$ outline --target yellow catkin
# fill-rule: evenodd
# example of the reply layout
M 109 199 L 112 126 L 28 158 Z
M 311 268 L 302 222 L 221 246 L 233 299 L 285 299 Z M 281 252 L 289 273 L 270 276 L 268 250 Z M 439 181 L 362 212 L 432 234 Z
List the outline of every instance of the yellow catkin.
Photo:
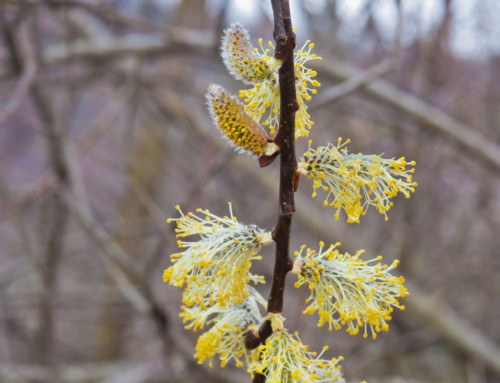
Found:
M 245 110 L 244 106 L 238 102 L 236 98 L 232 96 L 220 86 L 214 84 L 209 87 L 207 95 L 207 101 L 211 117 L 216 125 L 224 136 L 228 139 L 230 143 L 240 150 L 258 156 L 263 155 L 269 140 L 267 134 L 260 126 Z
M 179 209 L 180 217 L 170 220 L 176 223 L 175 235 L 179 238 L 178 245 L 183 251 L 170 255 L 173 265 L 164 271 L 164 281 L 179 287 L 184 287 L 183 302 L 187 307 L 197 304 L 207 305 L 207 299 L 224 306 L 241 303 L 249 295 L 248 288 L 248 283 L 263 283 L 263 277 L 250 273 L 251 261 L 261 259 L 258 253 L 261 247 L 272 242 L 271 233 L 264 231 L 253 225 L 245 225 L 237 221 L 233 215 L 231 205 L 229 206 L 230 217 L 219 217 L 206 210 L 199 209 L 196 214 L 190 212 L 185 214 Z M 183 239 L 195 235 L 200 236 L 190 241 Z
M 272 73 L 265 60 L 255 53 L 249 38 L 249 34 L 242 25 L 238 23 L 234 23 L 224 31 L 221 47 L 221 52 L 224 63 L 229 71 L 236 79 L 241 80 L 247 84 L 252 84 L 259 83 L 271 77 Z
M 314 124 L 309 115 L 307 104 L 317 92 L 315 88 L 321 85 L 318 81 L 313 78 L 318 74 L 306 66 L 307 61 L 322 59 L 316 55 L 311 53 L 311 49 L 315 46 L 307 40 L 302 49 L 297 50 L 294 56 L 294 63 L 295 69 L 297 101 L 299 105 L 299 109 L 295 114 L 295 138 L 307 137 L 312 126 Z M 239 97 L 244 100 L 246 111 L 257 121 L 268 127 L 272 135 L 276 132 L 279 124 L 280 102 L 280 96 L 277 71 L 274 71 L 272 76 L 267 77 L 259 83 L 252 83 L 253 87 L 239 92 Z M 277 67 L 273 57 L 269 55 L 269 49 L 264 49 L 261 44 L 261 51 L 255 51 L 256 55 L 266 62 L 269 67 Z M 272 42 L 269 46 L 273 47 Z
M 335 218 L 339 220 L 339 214 L 342 209 L 346 212 L 348 222 L 359 222 L 360 216 L 364 215 L 369 206 L 374 206 L 378 212 L 387 218 L 387 212 L 393 205 L 391 199 L 401 193 L 408 198 L 417 185 L 412 179 L 413 169 L 407 169 L 407 166 L 415 166 L 415 161 L 407 162 L 404 157 L 397 159 L 385 159 L 377 155 L 368 155 L 348 153 L 344 146 L 351 141 L 339 139 L 337 145 L 329 144 L 325 146 L 321 146 L 316 149 L 310 147 L 298 162 L 298 172 L 313 180 L 314 196 L 318 189 L 327 192 L 323 205 L 335 207 Z
M 305 309 L 304 314 L 313 314 L 317 312 L 319 317 L 318 326 L 328 325 L 330 330 L 338 330 L 345 326 L 348 332 L 353 335 L 358 334 L 361 327 L 366 337 L 370 332 L 373 338 L 381 331 L 387 331 L 393 308 L 405 309 L 399 303 L 399 299 L 408 295 L 408 290 L 403 286 L 404 278 L 391 275 L 391 271 L 399 265 L 397 260 L 390 265 L 381 265 L 379 256 L 366 262 L 359 257 L 365 251 L 361 250 L 353 255 L 341 253 L 337 248 L 340 244 L 333 244 L 325 249 L 322 241 L 318 251 L 307 249 L 304 256 L 305 245 L 297 252 L 297 256 L 292 272 L 298 274 L 298 281 L 294 287 L 306 285 L 310 288 L 310 296 L 307 300 L 309 306 Z
M 266 382 L 280 383 L 283 382 L 333 382 L 344 383 L 345 381 L 341 372 L 341 368 L 338 364 L 342 357 L 327 359 L 320 358 L 328 348 L 323 348 L 322 352 L 318 354 L 315 352 L 309 352 L 309 346 L 303 344 L 296 333 L 292 335 L 284 329 L 276 331 L 267 339 L 265 343 L 259 347 L 260 359 L 253 362 L 248 370 L 252 373 L 259 373 L 266 376 Z
M 198 338 L 195 357 L 200 364 L 207 360 L 212 364 L 212 359 L 217 355 L 220 360 L 221 366 L 224 367 L 229 361 L 234 360 L 237 366 L 243 365 L 243 361 L 250 363 L 251 360 L 258 358 L 258 350 L 247 350 L 245 346 L 245 333 L 250 330 L 258 333 L 258 329 L 262 319 L 258 303 L 262 306 L 266 303 L 265 299 L 254 289 L 250 288 L 250 296 L 243 302 L 233 306 L 226 307 L 216 304 L 209 308 L 198 306 L 188 308 L 184 306 L 181 316 L 188 329 L 193 329 L 202 328 L 206 325 L 212 325 L 212 327 Z

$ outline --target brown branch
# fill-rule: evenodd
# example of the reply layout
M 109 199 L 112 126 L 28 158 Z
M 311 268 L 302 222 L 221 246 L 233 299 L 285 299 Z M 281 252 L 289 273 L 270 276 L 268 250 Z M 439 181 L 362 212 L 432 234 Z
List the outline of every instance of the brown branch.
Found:
M 283 309 L 285 281 L 287 273 L 292 269 L 292 261 L 289 254 L 290 238 L 292 215 L 295 211 L 294 195 L 295 189 L 295 176 L 297 165 L 295 150 L 295 112 L 299 109 L 296 96 L 294 58 L 295 38 L 290 15 L 289 0 L 271 0 L 273 9 L 275 26 L 274 35 L 276 43 L 275 58 L 283 61 L 279 74 L 280 102 L 280 120 L 279 127 L 275 142 L 280 148 L 280 179 L 279 202 L 279 214 L 276 226 L 272 234 L 276 244 L 275 261 L 270 295 L 268 301 L 267 313 L 281 313 Z M 270 322 L 266 321 L 261 328 L 259 341 L 264 342 L 272 332 Z M 253 383 L 264 383 L 266 379 L 264 374 L 256 373 L 253 379 Z
M 280 50 L 286 45 L 287 36 L 284 25 L 282 8 L 281 7 L 281 0 L 275 0 L 277 1 L 271 0 L 272 5 L 274 21 L 274 28 L 273 35 L 275 39 L 276 43 L 276 48 L 275 57 L 281 59 L 285 53 Z
M 286 275 L 291 269 L 292 263 L 289 253 L 289 247 L 291 223 L 291 215 L 295 212 L 294 197 L 294 182 L 297 165 L 295 154 L 295 112 L 298 106 L 296 98 L 293 53 L 295 46 L 295 40 L 289 13 L 288 0 L 281 2 L 281 8 L 283 12 L 282 18 L 287 36 L 286 43 L 282 52 L 284 61 L 279 71 L 280 101 L 280 122 L 276 142 L 280 147 L 280 180 L 279 207 L 280 211 L 276 227 L 273 232 L 273 237 L 276 243 L 276 255 L 274 273 L 268 305 L 268 312 L 275 313 L 282 313 L 284 284 Z M 273 0 L 273 4 L 278 1 Z M 278 8 L 273 5 L 273 9 Z
M 44 226 L 46 230 L 47 242 L 42 251 L 44 264 L 42 276 L 44 287 L 40 301 L 40 319 L 36 334 L 37 358 L 41 363 L 51 365 L 55 342 L 55 324 L 53 303 L 57 295 L 57 282 L 65 245 L 68 219 L 68 211 L 58 195 L 52 194 L 50 198 L 50 204 L 44 214 Z M 39 115 L 45 133 L 49 164 L 56 183 L 67 187 L 71 184 L 67 169 L 69 164 L 61 132 L 55 127 L 59 122 L 52 107 L 47 102 L 39 87 L 34 83 L 31 88 L 31 98 Z

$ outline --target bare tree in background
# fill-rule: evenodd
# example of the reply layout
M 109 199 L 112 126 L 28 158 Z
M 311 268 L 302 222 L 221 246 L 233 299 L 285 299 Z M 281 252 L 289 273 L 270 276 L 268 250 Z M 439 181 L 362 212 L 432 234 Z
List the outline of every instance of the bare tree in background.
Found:
M 213 206 L 213 210 L 224 211 L 226 200 L 220 198 L 222 187 L 249 220 L 263 225 L 274 220 L 275 184 L 257 170 L 250 158 L 234 157 L 210 126 L 203 98 L 209 84 L 216 81 L 233 90 L 218 55 L 220 31 L 231 22 L 237 2 L 181 1 L 171 4 L 158 2 L 53 0 L 4 0 L 0 2 L 0 294 L 0 378 L 6 381 L 46 381 L 77 382 L 118 381 L 142 382 L 249 381 L 247 376 L 232 370 L 207 369 L 191 361 L 195 344 L 183 331 L 177 312 L 181 296 L 161 282 L 161 274 L 176 246 L 174 236 L 165 223 L 177 201 L 186 207 Z M 341 238 L 346 251 L 363 246 L 368 252 L 402 259 L 403 272 L 410 285 L 406 311 L 395 316 L 392 332 L 372 343 L 335 332 L 335 353 L 349 355 L 343 366 L 347 377 L 378 381 L 436 381 L 479 382 L 500 381 L 499 318 L 499 184 L 500 156 L 498 106 L 500 102 L 498 58 L 486 49 L 486 25 L 477 37 L 486 52 L 481 58 L 459 56 L 451 46 L 461 5 L 459 1 L 442 1 L 442 16 L 435 26 L 398 46 L 398 31 L 388 38 L 377 11 L 394 3 L 381 0 L 367 3 L 354 25 L 342 12 L 345 1 L 292 2 L 292 12 L 300 13 L 300 36 L 310 36 L 323 60 L 317 67 L 322 86 L 310 111 L 316 123 L 311 135 L 318 142 L 349 136 L 357 145 L 351 151 L 368 151 L 396 157 L 404 154 L 417 161 L 417 191 L 411 199 L 392 208 L 389 223 L 381 226 L 375 212 L 356 226 L 335 221 L 306 196 L 311 190 L 305 185 L 295 197 L 302 211 L 295 214 L 295 245 L 317 242 L 321 237 Z M 286 322 L 316 349 L 322 346 L 322 333 L 292 313 L 303 309 L 303 296 L 291 296 Z M 500 18 L 495 2 L 476 2 L 468 19 L 479 25 Z M 268 1 L 255 3 L 254 26 L 263 31 L 272 31 Z M 402 33 L 422 26 L 424 15 L 403 5 Z M 271 269 L 272 253 L 263 260 L 262 272 Z

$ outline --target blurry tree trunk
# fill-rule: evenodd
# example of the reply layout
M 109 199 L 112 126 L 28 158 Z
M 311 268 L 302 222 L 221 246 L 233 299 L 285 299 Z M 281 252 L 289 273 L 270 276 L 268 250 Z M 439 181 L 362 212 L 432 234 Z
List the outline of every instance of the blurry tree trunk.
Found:
M 207 25 L 207 21 L 210 19 L 206 17 L 206 5 L 205 0 L 182 0 L 177 9 L 174 22 L 175 25 L 187 28 L 200 29 L 204 29 Z
M 34 359 L 38 363 L 45 365 L 51 365 L 53 358 L 55 333 L 54 302 L 57 296 L 57 285 L 58 273 L 64 247 L 64 238 L 66 234 L 66 226 L 68 215 L 67 210 L 55 193 L 50 193 L 45 202 L 46 207 L 42 208 L 42 212 L 40 224 L 41 228 L 41 241 L 45 242 L 41 250 L 41 266 L 42 274 L 41 276 L 43 285 L 40 295 L 38 321 L 35 337 Z
M 490 81 L 488 81 L 488 86 L 486 98 L 486 115 L 488 117 L 486 122 L 487 126 L 496 127 L 500 127 L 500 108 L 498 107 L 500 104 L 500 83 L 498 80 L 500 77 L 500 56 L 495 56 L 490 59 L 489 68 L 489 75 Z M 492 134 L 496 137 L 497 141 L 500 141 L 500 128 L 499 128 L 492 131 Z
M 69 211 L 57 192 L 52 191 L 46 200 L 47 205 L 42 208 L 40 224 L 41 244 L 40 248 L 42 289 L 41 293 L 37 327 L 35 331 L 35 338 L 34 357 L 36 362 L 54 368 L 56 367 L 55 346 L 56 336 L 54 303 L 57 298 L 57 288 L 60 265 L 63 257 L 69 218 Z M 74 102 L 71 86 L 62 86 L 62 97 L 59 103 L 54 102 L 53 89 L 48 89 L 40 82 L 36 80 L 31 84 L 30 90 L 31 100 L 39 117 L 40 125 L 45 138 L 47 164 L 53 174 L 59 188 L 71 189 L 73 185 L 70 169 L 70 161 L 66 144 L 66 132 L 71 120 Z M 21 46 L 22 66 L 28 65 L 29 60 L 37 61 L 36 53 L 39 48 L 37 45 L 40 34 L 38 21 L 38 12 L 31 14 L 25 15 L 27 24 L 26 29 L 21 26 L 18 32 L 21 42 Z
M 118 214 L 122 222 L 129 223 L 142 217 L 147 217 L 149 214 L 136 190 L 141 189 L 150 196 L 156 195 L 159 189 L 161 177 L 165 162 L 166 148 L 153 129 L 148 127 L 140 127 L 137 151 L 130 161 L 129 170 L 129 187 L 120 205 Z M 132 309 L 127 304 L 114 282 L 108 274 L 106 282 L 107 287 L 97 328 L 97 354 L 99 359 L 108 360 L 118 359 L 121 355 L 122 348 L 126 340 L 125 332 L 129 326 L 132 315 Z M 141 257 L 147 245 L 143 237 L 136 237 L 130 238 L 117 232 L 117 243 L 129 254 L 135 257 Z M 142 260 L 137 263 L 142 264 Z
M 452 0 L 443 0 L 443 18 L 435 34 L 427 55 L 425 65 L 427 69 L 426 77 L 431 89 L 437 91 L 446 84 L 446 81 L 450 78 L 449 73 L 453 68 L 455 61 L 453 55 L 450 51 L 449 45 L 453 16 L 452 8 L 451 6 Z

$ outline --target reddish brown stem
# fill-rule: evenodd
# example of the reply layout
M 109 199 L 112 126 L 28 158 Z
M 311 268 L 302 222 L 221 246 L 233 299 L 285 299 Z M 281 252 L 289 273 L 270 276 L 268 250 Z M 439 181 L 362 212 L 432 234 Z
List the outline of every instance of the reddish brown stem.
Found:
M 286 45 L 287 35 L 284 24 L 284 19 L 283 14 L 282 5 L 280 0 L 275 1 L 271 0 L 274 18 L 274 28 L 273 35 L 276 43 L 275 56 L 276 58 L 283 59 L 286 54 L 283 50 L 284 46 Z
M 271 289 L 267 309 L 268 313 L 281 313 L 283 308 L 285 280 L 287 274 L 292 268 L 293 264 L 289 254 L 290 234 L 291 230 L 292 216 L 295 211 L 294 196 L 297 165 L 295 150 L 295 113 L 298 109 L 296 94 L 294 61 L 293 54 L 295 46 L 295 39 L 290 14 L 289 0 L 271 0 L 274 16 L 274 35 L 276 44 L 275 57 L 283 61 L 279 74 L 280 102 L 280 120 L 278 132 L 274 141 L 280 148 L 280 179 L 279 202 L 279 214 L 276 226 L 272 233 L 276 246 L 275 262 Z M 272 333 L 269 320 L 261 327 L 260 336 L 260 342 L 263 343 Z M 266 379 L 264 374 L 256 373 L 252 383 L 264 383 Z
M 283 296 L 286 274 L 292 269 L 292 263 L 289 253 L 289 246 L 292 215 L 295 211 L 294 198 L 294 192 L 295 176 L 297 165 L 295 153 L 295 112 L 298 106 L 296 98 L 294 61 L 293 60 L 293 51 L 295 47 L 295 39 L 291 22 L 288 0 L 281 0 L 280 6 L 286 39 L 276 40 L 277 47 L 284 42 L 280 50 L 275 52 L 275 56 L 284 61 L 279 71 L 280 103 L 280 121 L 278 133 L 275 141 L 280 147 L 280 180 L 279 203 L 279 214 L 277 223 L 273 233 L 273 238 L 276 243 L 276 254 L 272 285 L 268 305 L 268 313 L 281 313 L 283 305 Z M 273 5 L 273 10 L 279 8 Z
M 279 127 L 275 142 L 280 148 L 280 180 L 279 203 L 279 214 L 276 226 L 273 232 L 273 238 L 276 244 L 275 264 L 271 289 L 267 309 L 268 313 L 281 313 L 283 308 L 285 280 L 287 274 L 292 268 L 292 261 L 289 254 L 290 235 L 292 219 L 292 215 L 295 211 L 294 199 L 295 177 L 297 166 L 295 151 L 295 112 L 299 109 L 296 97 L 294 60 L 293 53 L 295 46 L 295 36 L 293 32 L 290 15 L 289 0 L 271 0 L 275 21 L 274 35 L 276 43 L 275 57 L 283 61 L 279 74 L 280 102 L 280 120 Z M 265 376 L 257 373 L 253 379 L 254 383 L 265 383 Z M 272 332 L 272 330 L 260 335 L 262 344 Z

